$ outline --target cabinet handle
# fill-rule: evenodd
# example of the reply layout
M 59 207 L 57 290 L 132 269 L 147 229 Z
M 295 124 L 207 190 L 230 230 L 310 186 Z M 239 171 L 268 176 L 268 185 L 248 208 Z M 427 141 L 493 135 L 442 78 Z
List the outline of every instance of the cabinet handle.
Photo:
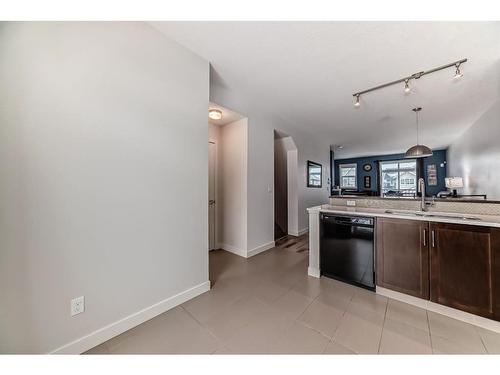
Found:
M 423 231 L 423 246 L 425 247 L 427 246 L 426 239 L 427 235 L 427 231 L 425 228 Z
M 435 233 L 433 229 L 431 232 L 431 242 L 433 249 L 435 246 Z

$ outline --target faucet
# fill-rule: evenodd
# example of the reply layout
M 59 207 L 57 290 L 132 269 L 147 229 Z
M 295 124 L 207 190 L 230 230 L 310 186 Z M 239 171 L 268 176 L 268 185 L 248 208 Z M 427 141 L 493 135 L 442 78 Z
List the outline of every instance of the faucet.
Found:
M 418 192 L 422 193 L 421 194 L 421 196 L 420 207 L 421 211 L 428 211 L 428 206 L 433 206 L 434 204 L 434 197 L 433 197 L 431 202 L 427 202 L 425 196 L 425 182 L 423 178 L 419 178 L 418 183 Z

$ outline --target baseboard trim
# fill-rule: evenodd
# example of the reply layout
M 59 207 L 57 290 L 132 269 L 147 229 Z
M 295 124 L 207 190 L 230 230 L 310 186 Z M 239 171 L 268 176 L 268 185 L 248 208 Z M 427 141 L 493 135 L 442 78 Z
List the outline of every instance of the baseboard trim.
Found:
M 386 297 L 390 298 L 418 307 L 425 309 L 429 311 L 444 315 L 457 320 L 500 333 L 500 322 L 489 319 L 472 314 L 433 302 L 387 289 L 382 287 L 376 286 L 376 293 Z
M 288 234 L 293 236 L 298 237 L 308 232 L 309 230 L 309 228 L 307 227 L 302 229 L 297 232 L 290 231 Z
M 316 268 L 308 266 L 308 275 L 316 278 L 320 278 L 320 270 Z
M 307 227 L 305 228 L 304 228 L 301 230 L 299 230 L 298 235 L 299 236 L 300 236 L 308 232 L 309 230 L 309 228 Z
M 80 338 L 62 346 L 50 352 L 49 354 L 80 354 L 114 337 L 177 306 L 193 298 L 210 290 L 210 281 L 207 281 L 184 291 L 119 320 L 108 325 Z
M 247 252 L 247 258 L 251 257 L 268 250 L 275 247 L 275 241 L 272 241 L 268 243 L 255 248 Z
M 224 250 L 245 258 L 249 258 L 263 252 L 275 247 L 275 241 L 271 241 L 271 242 L 265 244 L 248 251 L 234 247 L 234 246 L 222 243 L 220 244 L 220 248 Z
M 239 256 L 246 258 L 247 256 L 247 251 L 242 249 L 240 249 L 231 245 L 223 243 L 220 243 L 220 248 L 224 250 Z

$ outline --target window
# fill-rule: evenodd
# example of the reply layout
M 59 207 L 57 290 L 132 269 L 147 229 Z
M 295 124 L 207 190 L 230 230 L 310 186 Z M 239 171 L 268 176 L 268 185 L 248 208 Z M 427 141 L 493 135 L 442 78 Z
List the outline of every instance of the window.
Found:
M 339 164 L 340 187 L 343 189 L 357 189 L 357 163 L 351 164 Z
M 417 172 L 416 168 L 417 164 L 415 159 L 406 159 L 402 160 L 386 161 L 380 163 L 381 196 L 405 196 L 412 197 L 416 196 L 417 182 Z
M 311 161 L 307 161 L 307 187 L 311 187 L 320 188 L 322 187 L 322 165 Z

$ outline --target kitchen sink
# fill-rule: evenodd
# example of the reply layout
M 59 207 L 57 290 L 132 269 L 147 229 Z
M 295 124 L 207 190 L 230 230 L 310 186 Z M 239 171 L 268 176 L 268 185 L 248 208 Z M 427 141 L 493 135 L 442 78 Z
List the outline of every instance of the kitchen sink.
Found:
M 385 213 L 404 216 L 430 217 L 448 219 L 470 220 L 479 221 L 482 219 L 473 216 L 469 216 L 449 214 L 442 214 L 426 212 L 416 211 L 418 212 L 408 211 L 390 210 L 386 210 Z

